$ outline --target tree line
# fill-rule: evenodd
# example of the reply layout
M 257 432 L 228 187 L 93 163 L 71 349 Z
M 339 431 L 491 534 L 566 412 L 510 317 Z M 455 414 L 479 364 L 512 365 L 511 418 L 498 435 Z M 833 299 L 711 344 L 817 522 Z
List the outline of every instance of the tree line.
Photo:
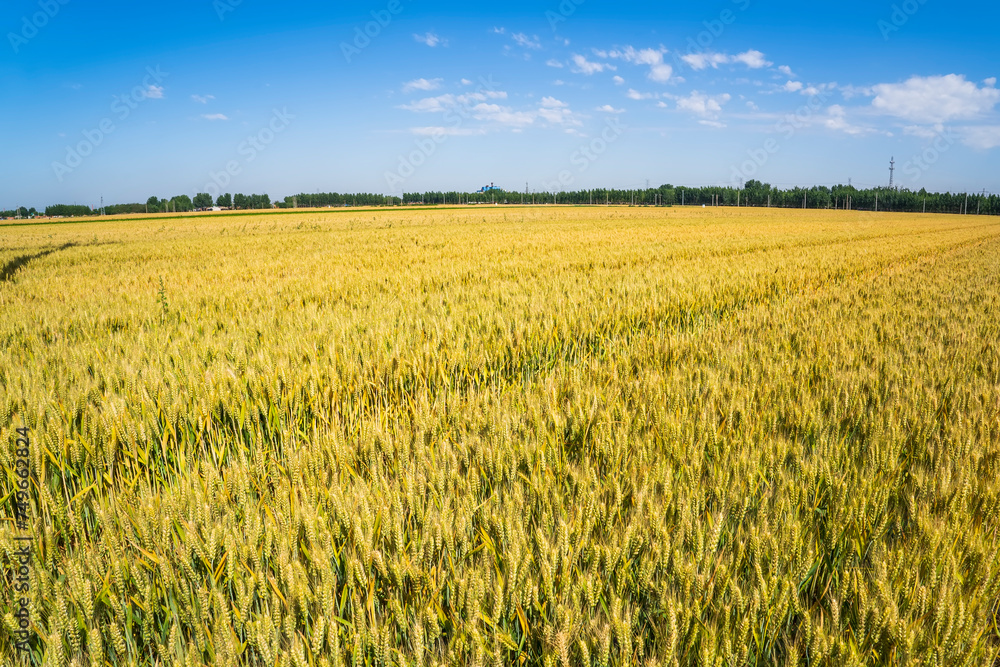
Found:
M 849 185 L 780 188 L 751 179 L 741 188 L 725 186 L 687 187 L 668 184 L 646 189 L 601 189 L 555 192 L 525 192 L 498 190 L 483 192 L 433 191 L 392 196 L 370 193 L 301 193 L 273 203 L 267 194 L 221 194 L 214 201 L 210 194 L 180 195 L 168 199 L 151 196 L 145 204 L 117 204 L 98 209 L 77 205 L 54 205 L 46 207 L 44 215 L 60 217 L 175 212 L 179 213 L 216 207 L 233 210 L 247 210 L 365 206 L 370 207 L 386 206 L 500 204 L 623 205 L 648 206 L 734 206 L 912 212 L 1000 215 L 1000 195 L 984 193 L 940 193 L 887 187 L 859 188 Z M 30 218 L 39 214 L 34 209 L 21 208 L 13 211 L 0 211 L 2 218 Z
M 22 206 L 16 209 L 10 210 L 0 210 L 0 218 L 29 218 L 34 217 L 38 214 L 35 208 L 27 208 Z
M 47 206 L 43 215 L 49 217 L 77 217 L 84 216 L 159 213 L 177 213 L 208 209 L 217 206 L 221 208 L 246 210 L 271 209 L 272 205 L 269 194 L 227 194 L 219 196 L 215 203 L 207 193 L 199 193 L 193 199 L 187 195 L 178 195 L 168 199 L 154 196 L 149 198 L 146 203 L 135 203 L 108 205 L 103 208 L 93 208 L 89 206 L 60 204 Z M 25 209 L 21 207 L 21 217 L 33 217 L 37 215 L 35 209 Z M 0 217 L 16 217 L 17 211 L 0 211 Z
M 986 193 L 932 193 L 925 190 L 914 191 L 903 188 L 882 187 L 863 189 L 849 185 L 802 187 L 782 189 L 752 179 L 741 188 L 722 186 L 690 187 L 667 184 L 657 188 L 641 189 L 601 189 L 538 193 L 526 193 L 502 190 L 484 193 L 462 194 L 462 203 L 485 203 L 518 204 L 523 201 L 530 204 L 667 206 L 683 205 L 696 206 L 734 206 L 881 211 L 1000 215 L 1000 196 Z M 405 193 L 402 202 L 407 205 L 458 203 L 458 193 Z
M 363 206 L 367 207 L 388 206 L 399 206 L 403 201 L 398 197 L 369 193 L 359 193 L 355 194 L 330 192 L 331 193 L 314 193 L 310 194 L 304 193 L 285 197 L 283 201 L 276 204 L 280 208 L 317 208 Z

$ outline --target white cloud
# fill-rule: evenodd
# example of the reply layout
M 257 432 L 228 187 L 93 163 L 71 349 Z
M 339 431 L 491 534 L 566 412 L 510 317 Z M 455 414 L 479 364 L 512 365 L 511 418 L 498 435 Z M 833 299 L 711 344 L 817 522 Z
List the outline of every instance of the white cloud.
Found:
M 715 128 L 722 129 L 726 128 L 727 126 L 725 123 L 717 121 L 709 120 L 698 120 L 699 124 Z
M 721 113 L 723 106 L 731 100 L 731 95 L 727 94 L 712 96 L 694 91 L 686 97 L 682 97 L 676 98 L 676 105 L 678 110 L 685 111 L 708 120 L 716 120 Z
M 538 116 L 534 113 L 529 111 L 515 111 L 509 107 L 486 103 L 476 105 L 471 111 L 474 118 L 481 121 L 493 123 L 499 125 L 511 127 L 525 127 L 533 124 Z
M 616 109 L 612 106 L 607 104 L 597 108 L 597 111 L 605 113 L 616 114 L 620 114 L 625 113 L 625 109 Z
M 790 78 L 797 78 L 796 76 L 790 67 L 786 65 L 783 65 L 778 67 L 779 72 Z
M 430 126 L 432 127 L 420 127 L 412 128 L 411 132 L 416 135 L 423 136 L 479 136 L 487 133 L 483 128 L 438 127 Z
M 614 66 L 604 63 L 599 63 L 588 61 L 584 55 L 574 54 L 571 59 L 574 65 L 574 72 L 590 76 L 594 74 L 603 72 L 606 70 L 616 70 Z
M 993 87 L 995 86 L 997 82 L 997 78 L 995 77 L 986 78 L 983 82 L 986 86 Z
M 666 83 L 670 81 L 673 74 L 673 68 L 664 62 L 664 56 L 667 52 L 665 48 L 655 49 L 650 48 L 638 50 L 631 46 L 618 50 L 614 50 L 608 53 L 608 57 L 620 59 L 632 64 L 650 67 L 648 78 L 659 83 Z
M 201 117 L 204 119 L 212 121 L 227 121 L 230 119 L 225 115 L 220 113 L 218 114 L 203 114 Z
M 947 122 L 952 120 L 977 118 L 992 110 L 1000 100 L 1000 91 L 990 85 L 981 88 L 961 75 L 951 74 L 945 76 L 913 77 L 901 84 L 880 84 L 873 87 L 875 98 L 871 105 L 879 112 L 917 123 L 930 124 Z
M 518 110 L 495 102 L 507 99 L 507 93 L 500 91 L 487 91 L 458 95 L 448 94 L 426 98 L 398 107 L 405 110 L 417 113 L 444 113 L 462 109 L 462 117 L 470 117 L 485 124 L 504 127 L 511 129 L 522 129 L 529 126 L 540 124 L 556 126 L 583 126 L 567 103 L 552 97 L 543 97 L 536 108 Z M 464 128 L 464 134 L 484 133 L 486 128 Z M 414 128 L 425 134 L 432 134 L 436 128 Z
M 616 76 L 612 78 L 614 79 L 613 80 L 616 85 L 622 85 L 625 83 L 625 79 L 620 76 Z
M 492 32 L 495 34 L 502 34 L 500 35 L 506 34 L 506 29 L 503 27 L 494 27 Z
M 797 81 L 788 81 L 782 88 L 783 91 L 788 92 L 798 92 L 803 90 L 804 86 L 801 82 Z
M 542 48 L 540 41 L 537 35 L 530 37 L 524 33 L 517 33 L 512 35 L 513 41 L 523 48 L 536 50 Z
M 840 91 L 844 98 L 848 100 L 858 96 L 867 97 L 875 96 L 872 88 L 868 87 L 856 87 L 852 85 L 846 85 L 841 88 Z
M 542 120 L 555 125 L 583 125 L 575 117 L 568 104 L 551 97 L 546 97 L 542 99 L 541 105 L 537 113 Z
M 851 124 L 847 119 L 847 112 L 841 105 L 832 105 L 828 110 L 828 114 L 822 121 L 824 126 L 828 129 L 835 131 L 840 131 L 853 136 L 858 136 L 873 133 L 872 129 Z
M 735 65 L 741 63 L 752 69 L 761 69 L 771 66 L 773 63 L 766 60 L 765 56 L 762 52 L 755 50 L 749 50 L 745 52 L 732 57 L 732 61 Z
M 164 88 L 161 86 L 149 85 L 144 92 L 145 98 L 150 99 L 163 99 L 164 95 Z
M 746 101 L 746 106 L 752 111 L 759 111 L 759 108 L 757 104 L 750 100 Z
M 474 104 L 485 102 L 489 100 L 506 99 L 508 94 L 503 91 L 485 91 L 458 95 L 448 94 L 421 99 L 406 105 L 402 105 L 398 108 L 418 113 L 441 113 L 461 107 L 470 109 Z
M 191 99 L 198 103 L 203 104 L 207 104 L 209 100 L 214 100 L 215 96 L 211 95 L 207 95 L 203 96 L 195 94 L 191 96 Z
M 629 89 L 627 96 L 630 99 L 634 100 L 638 100 L 653 99 L 655 96 L 649 93 L 642 93 L 634 89 Z
M 461 85 L 466 86 L 472 85 L 473 83 L 471 80 L 464 78 L 460 80 Z
M 444 80 L 440 78 L 430 79 L 420 78 L 406 83 L 403 87 L 403 92 L 408 93 L 416 91 L 431 91 L 439 89 Z
M 729 65 L 742 64 L 751 69 L 761 69 L 774 64 L 766 60 L 765 56 L 762 52 L 752 49 L 736 55 L 713 52 L 694 53 L 683 56 L 681 59 L 695 70 L 702 70 L 709 67 L 717 68 L 721 65 L 731 64 Z
M 982 150 L 987 150 L 1000 147 L 1000 126 L 980 126 L 976 127 L 966 127 L 961 129 L 962 138 L 963 143 L 972 148 Z
M 670 81 L 674 69 L 669 65 L 663 64 L 653 65 L 648 76 L 651 80 L 662 83 Z
M 440 38 L 436 33 L 429 32 L 422 35 L 418 34 L 412 35 L 417 42 L 424 44 L 429 47 L 434 48 L 440 45 L 444 47 L 448 46 L 447 41 Z
M 546 65 L 550 67 L 557 68 L 562 68 L 564 67 L 563 63 L 555 59 L 551 59 L 547 61 Z
M 719 53 L 693 53 L 682 56 L 681 60 L 696 70 L 703 70 L 710 66 L 716 68 L 721 64 L 725 64 L 730 61 L 727 55 Z

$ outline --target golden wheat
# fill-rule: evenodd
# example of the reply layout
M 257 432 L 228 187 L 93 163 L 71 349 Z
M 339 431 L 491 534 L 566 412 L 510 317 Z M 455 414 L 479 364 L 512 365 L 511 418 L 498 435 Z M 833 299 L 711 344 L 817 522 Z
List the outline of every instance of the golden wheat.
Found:
M 0 597 L 0 663 L 59 665 L 539 665 L 992 664 L 1000 652 L 1000 323 L 1000 223 L 988 218 L 759 210 L 539 209 L 332 212 L 28 226 L 4 229 L 0 263 L 12 268 L 0 289 L 1 498 L 14 490 L 16 427 L 31 430 L 32 501 L 31 652 L 16 652 L 13 593 Z M 10 510 L 0 535 L 0 565 L 11 566 L 18 533 Z

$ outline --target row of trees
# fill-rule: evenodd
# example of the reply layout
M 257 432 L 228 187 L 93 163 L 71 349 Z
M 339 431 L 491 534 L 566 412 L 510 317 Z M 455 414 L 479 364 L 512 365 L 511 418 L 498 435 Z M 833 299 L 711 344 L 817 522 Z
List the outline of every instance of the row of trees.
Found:
M 38 214 L 35 208 L 26 208 L 22 206 L 17 209 L 9 210 L 0 210 L 0 218 L 4 219 L 9 218 L 29 218 L 34 217 Z
M 680 205 L 869 210 L 901 212 L 962 213 L 1000 215 L 1000 196 L 986 193 L 935 193 L 883 187 L 866 189 L 845 185 L 782 189 L 751 179 L 741 188 L 718 186 L 694 188 L 667 184 L 650 189 L 600 189 L 565 192 L 533 193 L 499 190 L 469 193 L 455 191 L 445 192 L 404 193 L 402 197 L 375 194 L 305 193 L 286 197 L 276 205 L 279 209 L 366 206 L 501 204 L 542 204 L 668 206 Z M 269 195 L 222 194 L 214 200 L 208 193 L 198 193 L 193 199 L 185 194 L 166 199 L 150 197 L 145 204 L 122 204 L 104 207 L 103 214 L 184 212 L 216 206 L 227 209 L 246 210 L 271 209 L 272 205 Z M 79 205 L 54 205 L 46 208 L 45 216 L 81 216 L 101 214 L 101 210 Z M 0 211 L 2 218 L 28 218 L 37 215 L 35 209 L 20 208 L 14 211 Z
M 169 200 L 150 197 L 146 204 L 149 213 L 160 212 L 188 212 L 194 210 L 208 209 L 214 206 L 229 209 L 268 209 L 273 208 L 268 194 L 257 194 L 245 195 L 241 193 L 234 195 L 227 193 L 219 196 L 214 203 L 210 194 L 204 193 L 197 193 L 193 199 L 185 194 L 174 197 Z
M 317 193 L 309 194 L 303 193 L 285 197 L 283 201 L 276 204 L 280 208 L 316 208 L 362 206 L 399 206 L 403 201 L 398 197 L 370 193 L 344 194 L 332 192 L 330 193 Z
M 272 205 L 269 194 L 253 194 L 247 195 L 240 193 L 235 194 L 227 193 L 219 195 L 214 202 L 210 194 L 206 193 L 197 193 L 193 200 L 193 208 L 198 209 L 209 209 L 214 206 L 227 209 L 248 210 L 271 209 Z
M 789 208 L 869 210 L 903 212 L 1000 214 L 1000 196 L 982 193 L 934 193 L 884 187 L 880 188 L 861 189 L 848 185 L 782 189 L 751 179 L 743 188 L 716 186 L 693 188 L 666 184 L 657 188 L 641 189 L 602 189 L 541 193 L 528 193 L 500 190 L 484 193 L 432 192 L 403 194 L 403 205 L 433 205 L 471 203 L 601 205 L 672 206 L 676 205 L 713 206 L 739 206 Z

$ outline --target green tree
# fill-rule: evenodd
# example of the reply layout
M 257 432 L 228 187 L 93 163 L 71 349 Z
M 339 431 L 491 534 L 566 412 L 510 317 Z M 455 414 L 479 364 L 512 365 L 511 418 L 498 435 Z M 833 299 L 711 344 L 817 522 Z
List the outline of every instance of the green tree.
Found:
M 146 205 L 148 212 L 153 213 L 160 211 L 160 201 L 155 195 L 147 199 Z
M 220 207 L 228 208 L 232 208 L 233 204 L 233 199 L 231 193 L 226 193 L 221 195 L 217 198 L 216 205 Z
M 179 195 L 174 197 L 170 201 L 171 209 L 175 212 L 187 212 L 193 210 L 193 203 L 190 197 L 186 195 Z
M 194 198 L 193 203 L 194 208 L 199 209 L 205 209 L 212 208 L 213 202 L 211 195 L 207 193 L 197 193 Z

